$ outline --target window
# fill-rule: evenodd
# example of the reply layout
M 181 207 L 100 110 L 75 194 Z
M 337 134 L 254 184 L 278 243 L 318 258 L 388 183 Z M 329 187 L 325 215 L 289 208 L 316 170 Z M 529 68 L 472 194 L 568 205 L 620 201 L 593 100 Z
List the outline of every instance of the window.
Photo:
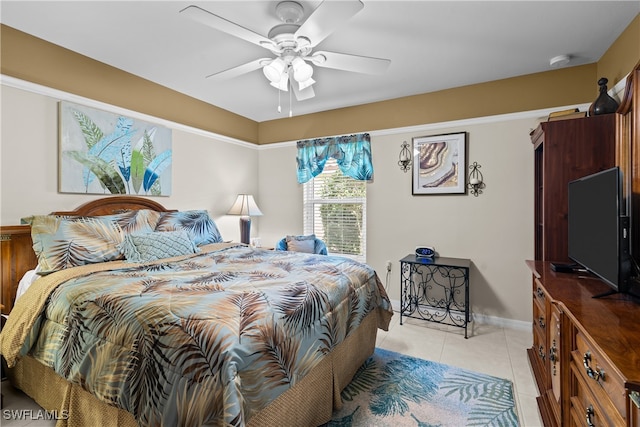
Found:
M 344 255 L 362 262 L 366 262 L 366 182 L 354 179 L 343 174 L 340 170 L 335 159 L 329 158 L 322 173 L 304 184 L 303 209 L 305 234 L 314 234 L 326 243 L 329 254 Z

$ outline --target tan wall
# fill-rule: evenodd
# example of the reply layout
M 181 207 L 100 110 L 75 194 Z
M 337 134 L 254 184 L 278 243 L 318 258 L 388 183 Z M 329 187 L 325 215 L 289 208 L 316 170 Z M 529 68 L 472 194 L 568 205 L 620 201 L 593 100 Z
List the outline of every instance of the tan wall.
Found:
M 640 60 L 640 15 L 638 15 L 606 52 L 597 63 L 597 70 L 598 78 L 605 77 L 609 79 L 609 87 L 623 79 L 635 66 Z M 598 88 L 594 88 L 593 96 L 597 96 Z
M 640 59 L 640 15 L 638 15 L 612 45 L 597 63 L 534 74 L 386 101 L 291 118 L 263 122 L 259 124 L 259 144 L 339 134 L 386 129 L 501 114 L 592 102 L 597 97 L 599 89 L 597 82 L 600 77 L 608 77 L 610 88 L 626 76 Z
M 593 87 L 597 88 L 596 65 L 592 64 L 451 89 L 318 113 L 259 123 L 259 143 L 263 144 L 329 135 L 335 135 L 355 132 L 379 130 L 487 116 L 589 102 L 594 99 Z
M 330 135 L 401 127 L 538 109 L 591 102 L 598 96 L 597 79 L 603 76 L 608 77 L 610 87 L 622 79 L 640 59 L 640 14 L 629 26 L 597 63 L 468 86 L 308 115 L 258 123 L 119 70 L 3 25 L 1 33 L 0 71 L 4 74 L 187 125 L 250 142 L 261 144 Z M 110 84 L 96 84 L 97 79 Z
M 0 224 L 5 225 L 19 224 L 21 218 L 31 215 L 49 213 L 53 211 L 65 211 L 102 196 L 82 194 L 58 193 L 58 134 L 58 118 L 59 98 L 3 85 L 0 91 L 2 110 L 0 118 Z M 258 186 L 259 153 L 254 144 L 230 143 L 223 139 L 205 135 L 201 132 L 172 128 L 172 173 L 171 196 L 153 198 L 158 202 L 171 209 L 207 209 L 217 223 L 224 238 L 239 241 L 238 217 L 225 215 L 239 193 L 256 194 L 256 200 L 259 204 Z M 259 232 L 258 222 L 251 229 L 255 233 Z
M 253 143 L 258 141 L 258 127 L 256 122 L 159 85 L 131 74 L 50 43 L 2 24 L 0 30 L 0 70 L 2 74 L 142 113 Z

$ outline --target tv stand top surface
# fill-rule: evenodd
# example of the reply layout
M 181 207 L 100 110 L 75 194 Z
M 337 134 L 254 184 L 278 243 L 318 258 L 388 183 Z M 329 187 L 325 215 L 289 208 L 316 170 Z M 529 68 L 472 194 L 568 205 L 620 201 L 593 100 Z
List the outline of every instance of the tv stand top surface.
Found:
M 558 304 L 575 325 L 595 341 L 620 370 L 631 389 L 640 391 L 640 325 L 640 300 L 631 294 L 617 293 L 599 298 L 593 297 L 607 292 L 612 289 L 598 278 L 553 271 L 550 262 L 542 261 L 526 261 L 536 280 L 536 284 L 542 285 L 552 302 Z

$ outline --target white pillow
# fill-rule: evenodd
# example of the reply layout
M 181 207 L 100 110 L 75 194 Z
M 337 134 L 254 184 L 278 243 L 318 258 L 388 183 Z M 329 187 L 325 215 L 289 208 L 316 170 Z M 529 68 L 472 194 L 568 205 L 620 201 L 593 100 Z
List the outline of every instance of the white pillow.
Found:
M 315 235 L 311 235 L 303 236 L 286 236 L 287 246 L 288 251 L 294 251 L 308 253 L 315 253 Z

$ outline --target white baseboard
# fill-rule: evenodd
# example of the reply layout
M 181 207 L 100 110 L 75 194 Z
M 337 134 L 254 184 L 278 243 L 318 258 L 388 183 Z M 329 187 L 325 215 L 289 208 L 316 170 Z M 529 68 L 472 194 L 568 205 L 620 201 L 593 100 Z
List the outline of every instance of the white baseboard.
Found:
M 509 329 L 522 330 L 531 330 L 532 326 L 531 321 L 523 321 L 479 314 L 472 313 L 471 312 L 472 323 L 480 324 L 494 325 Z M 399 313 L 400 309 L 400 300 L 391 300 L 392 307 L 394 312 Z

